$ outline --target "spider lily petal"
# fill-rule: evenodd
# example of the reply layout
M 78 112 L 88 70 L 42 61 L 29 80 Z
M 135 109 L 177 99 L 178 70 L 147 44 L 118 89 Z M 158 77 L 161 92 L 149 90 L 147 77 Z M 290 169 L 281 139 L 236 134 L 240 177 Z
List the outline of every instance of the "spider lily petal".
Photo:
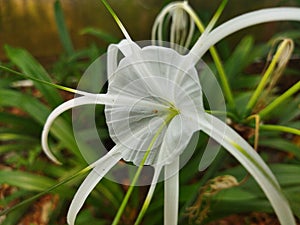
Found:
M 179 157 L 178 157 L 170 164 L 165 166 L 165 175 L 166 179 L 164 183 L 164 189 L 165 187 L 164 196 L 164 224 L 167 225 L 175 225 L 177 224 L 178 216 L 179 194 L 179 168 L 180 170 L 179 161 Z
M 52 153 L 49 148 L 48 143 L 48 134 L 53 123 L 58 116 L 64 112 L 74 107 L 82 105 L 93 104 L 112 104 L 113 100 L 113 98 L 109 96 L 105 95 L 94 95 L 95 96 L 94 98 L 85 96 L 70 100 L 60 105 L 55 109 L 54 109 L 48 117 L 45 123 L 42 133 L 41 141 L 42 143 L 42 147 L 46 155 L 54 162 L 58 164 L 60 164 L 60 163 Z
M 259 10 L 243 14 L 243 15 L 234 18 L 222 24 L 213 30 L 206 36 L 205 40 L 197 41 L 191 50 L 190 53 L 191 56 L 197 56 L 198 58 L 195 58 L 195 61 L 198 61 L 208 49 L 227 36 L 235 32 L 253 25 L 269 22 L 278 21 L 300 21 L 300 9 L 291 7 L 283 7 L 279 8 L 272 8 Z
M 206 133 L 212 137 L 218 142 L 238 160 L 242 164 L 258 183 L 263 190 L 266 195 L 271 203 L 281 223 L 287 225 L 291 224 L 295 224 L 293 214 L 285 197 L 282 192 L 278 183 L 274 175 L 255 150 L 242 138 L 231 128 L 227 125 L 215 117 L 209 114 L 205 115 L 207 121 L 201 120 L 200 125 L 201 129 Z M 224 130 L 224 126 L 226 128 L 225 133 L 219 131 Z
M 72 108 L 79 106 L 95 104 L 103 104 L 110 105 L 114 104 L 114 100 L 116 97 L 110 95 L 100 94 L 95 94 L 80 92 L 81 94 L 85 94 L 88 96 L 77 97 L 79 98 L 72 99 L 60 105 L 51 112 L 46 121 L 42 132 L 41 138 L 41 142 L 43 150 L 48 157 L 50 159 L 54 162 L 58 164 L 60 164 L 60 163 L 53 154 L 50 149 L 48 145 L 48 135 L 51 127 L 56 118 L 61 114 L 66 111 Z M 143 101 L 142 99 L 139 103 L 141 107 L 157 107 L 159 106 L 154 103 L 152 103 L 148 101 Z M 130 97 L 126 97 L 120 96 L 122 97 L 118 97 L 118 101 L 123 103 L 123 105 L 128 104 L 128 102 L 132 102 L 132 98 Z
M 111 150 L 104 156 L 91 165 L 91 167 L 95 167 L 94 168 L 89 174 L 79 188 L 76 193 L 69 208 L 68 214 L 67 217 L 68 224 L 73 225 L 75 222 L 76 217 L 83 204 L 90 193 L 111 168 L 121 159 L 122 155 L 120 150 L 120 146 L 116 146 Z

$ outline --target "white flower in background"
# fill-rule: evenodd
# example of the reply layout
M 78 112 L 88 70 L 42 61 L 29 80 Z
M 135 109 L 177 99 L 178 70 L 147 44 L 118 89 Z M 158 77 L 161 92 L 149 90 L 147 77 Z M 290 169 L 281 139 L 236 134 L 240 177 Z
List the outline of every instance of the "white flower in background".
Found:
M 152 183 L 136 224 L 140 222 L 149 204 L 161 171 L 164 170 L 165 181 L 164 225 L 177 225 L 178 207 L 178 195 L 179 185 L 178 176 L 180 156 L 185 150 L 194 132 L 201 130 L 211 136 L 233 155 L 247 170 L 262 188 L 272 205 L 282 225 L 296 225 L 293 214 L 286 199 L 283 194 L 275 177 L 269 168 L 251 146 L 231 128 L 215 117 L 205 112 L 202 101 L 202 91 L 195 66 L 207 50 L 221 39 L 234 32 L 252 25 L 270 21 L 285 20 L 300 20 L 300 9 L 294 8 L 275 8 L 251 12 L 235 18 L 200 37 L 197 42 L 188 54 L 184 56 L 172 49 L 158 46 L 148 46 L 142 48 L 132 41 L 120 21 L 116 19 L 127 39 L 116 45 L 111 45 L 108 50 L 107 63 L 108 89 L 107 94 L 93 94 L 77 91 L 82 96 L 66 102 L 59 106 L 50 114 L 43 130 L 42 139 L 43 149 L 52 160 L 58 162 L 49 149 L 47 142 L 48 132 L 55 118 L 68 109 L 78 106 L 92 104 L 105 104 L 105 113 L 110 135 L 116 144 L 114 148 L 91 165 L 93 169 L 81 185 L 73 199 L 68 214 L 68 224 L 74 224 L 76 216 L 91 191 L 113 166 L 122 159 L 140 167 L 147 165 L 152 166 L 155 170 Z M 118 57 L 120 52 L 124 56 L 120 61 Z M 179 12 L 172 8 L 173 15 Z
M 165 39 L 164 36 L 165 26 L 163 26 L 167 24 L 169 28 L 170 26 L 170 31 L 168 32 L 169 36 L 170 47 L 174 48 L 177 51 L 181 53 L 185 53 L 185 50 L 190 46 L 192 38 L 194 33 L 195 27 L 194 19 L 187 11 L 192 11 L 187 1 L 181 2 L 175 2 L 171 3 L 164 8 L 159 14 L 156 18 L 152 30 L 152 37 L 151 37 L 153 41 L 158 40 L 159 45 L 162 45 L 161 42 L 163 40 L 167 41 L 167 36 Z

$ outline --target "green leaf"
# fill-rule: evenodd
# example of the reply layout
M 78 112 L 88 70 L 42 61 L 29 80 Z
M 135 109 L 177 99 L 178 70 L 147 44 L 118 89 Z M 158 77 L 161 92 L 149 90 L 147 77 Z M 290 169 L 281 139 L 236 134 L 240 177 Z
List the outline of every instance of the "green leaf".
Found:
M 0 112 L 0 123 L 2 123 L 10 127 L 12 127 L 15 129 L 22 129 L 27 128 L 27 133 L 29 131 L 28 127 L 29 129 L 30 127 L 30 133 L 36 133 L 35 131 L 42 127 L 38 126 L 36 122 L 31 118 L 19 115 L 15 115 L 10 113 L 4 112 Z
M 252 59 L 249 58 L 249 54 L 250 55 L 252 50 L 253 50 L 254 41 L 253 37 L 249 36 L 246 36 L 246 37 L 242 39 L 240 43 L 239 43 L 230 57 L 225 64 L 225 70 L 231 83 L 234 83 L 234 80 L 239 73 L 250 63 Z
M 1 133 L 0 131 L 0 141 L 16 141 L 14 140 L 23 141 L 34 141 L 35 139 L 33 137 L 24 135 L 23 134 L 9 133 Z
M 49 82 L 53 82 L 52 81 L 50 77 L 44 68 L 25 50 L 11 47 L 7 45 L 6 44 L 5 49 L 6 53 L 8 57 L 16 66 L 20 68 L 23 73 L 33 76 L 35 78 Z M 36 88 L 42 93 L 44 98 L 53 106 L 59 105 L 62 101 L 62 99 L 58 92 L 52 87 L 46 85 L 39 82 L 34 81 Z
M 27 143 L 29 144 L 23 143 L 18 143 L 16 144 L 4 144 L 0 146 L 0 154 L 1 154 L 13 151 L 21 151 L 26 149 L 28 145 L 28 147 L 32 147 L 32 143 Z
M 6 214 L 5 220 L 0 224 L 3 225 L 15 225 L 19 224 L 19 220 L 22 219 L 25 213 L 28 212 L 28 206 L 26 205 L 21 207 L 20 206 L 19 210 L 14 211 L 7 215 Z
M 6 106 L 19 108 L 26 112 L 42 126 L 43 126 L 47 118 L 50 113 L 50 109 L 48 108 L 32 96 L 21 93 L 16 91 L 0 89 L 0 106 Z M 77 145 L 72 134 L 72 130 L 69 124 L 65 123 L 67 122 L 61 118 L 57 118 L 51 129 L 51 133 L 58 139 L 62 142 L 64 146 L 77 155 L 78 158 L 82 160 L 82 156 L 78 150 Z
M 80 34 L 87 34 L 95 36 L 109 43 L 116 43 L 120 40 L 119 39 L 108 33 L 100 29 L 95 28 L 91 27 L 88 27 L 86 28 L 82 30 L 81 30 Z
M 91 212 L 90 210 L 86 209 L 85 209 L 81 211 L 76 221 L 76 224 L 81 225 L 85 225 L 91 223 L 92 220 L 93 222 L 93 224 L 96 225 L 107 225 L 107 220 L 98 220 L 96 221 L 94 216 Z
M 0 183 L 4 183 L 21 188 L 26 190 L 33 191 L 42 191 L 51 186 L 55 184 L 55 181 L 49 178 L 47 178 L 43 176 L 21 171 L 6 171 L 2 170 L 1 172 L 0 170 Z
M 63 11 L 59 0 L 56 0 L 54 4 L 54 9 L 56 25 L 57 27 L 59 36 L 62 44 L 68 56 L 71 56 L 74 52 L 74 48 L 70 37 L 66 26 Z

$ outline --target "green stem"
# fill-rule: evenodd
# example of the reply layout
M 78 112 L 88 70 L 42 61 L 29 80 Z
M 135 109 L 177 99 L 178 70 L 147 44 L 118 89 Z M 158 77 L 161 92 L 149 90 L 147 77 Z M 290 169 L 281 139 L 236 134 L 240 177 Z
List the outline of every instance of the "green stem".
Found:
M 293 134 L 298 135 L 300 135 L 300 130 L 295 128 L 279 125 L 260 125 L 260 130 L 275 131 L 279 131 Z
M 50 192 L 64 184 L 72 180 L 77 177 L 86 173 L 92 169 L 92 167 L 91 166 L 87 166 L 87 167 L 83 169 L 75 174 L 65 179 L 54 185 L 39 193 L 25 200 L 18 204 L 11 207 L 0 212 L 0 217 L 9 213 L 15 210 L 20 207 L 25 205 L 33 201 Z
M 281 45 L 279 46 L 277 51 L 272 60 L 271 63 L 266 71 L 263 76 L 260 82 L 250 99 L 246 107 L 246 115 L 249 115 L 253 109 L 264 88 L 266 85 L 270 76 L 273 72 L 278 62 L 286 47 L 289 43 L 287 41 L 283 41 Z
M 228 81 L 227 77 L 223 64 L 215 47 L 213 45 L 209 50 L 212 57 L 215 63 L 217 71 L 218 71 L 220 80 L 221 81 L 221 85 L 224 92 L 225 97 L 228 102 L 229 106 L 234 110 L 236 107 L 230 85 Z M 205 32 L 205 28 L 199 17 L 197 15 L 190 7 L 185 7 L 186 10 L 193 19 L 194 20 L 196 25 L 200 31 L 201 33 Z M 214 16 L 212 20 L 213 21 L 215 22 L 218 18 L 223 10 L 227 1 L 223 1 L 220 6 L 218 11 L 217 12 Z
M 214 46 L 209 50 L 216 65 L 217 70 L 220 76 L 221 85 L 222 85 L 225 97 L 228 102 L 230 108 L 234 110 L 235 110 L 236 107 L 231 88 L 228 81 L 227 76 L 220 58 Z
M 175 116 L 179 113 L 178 111 L 171 109 L 171 111 L 169 115 L 163 123 L 158 129 L 156 133 L 152 139 L 146 152 L 141 162 L 130 186 L 126 194 L 112 223 L 112 225 L 117 225 L 119 222 L 127 204 L 130 197 L 133 191 L 134 187 L 137 182 L 144 165 L 151 150 L 157 139 L 163 130 L 163 129 L 171 120 Z
M 298 92 L 300 89 L 300 81 L 298 81 L 298 82 L 281 95 L 275 99 L 275 100 L 262 110 L 259 113 L 259 115 L 261 119 L 265 117 L 277 107 L 285 101 L 294 94 Z

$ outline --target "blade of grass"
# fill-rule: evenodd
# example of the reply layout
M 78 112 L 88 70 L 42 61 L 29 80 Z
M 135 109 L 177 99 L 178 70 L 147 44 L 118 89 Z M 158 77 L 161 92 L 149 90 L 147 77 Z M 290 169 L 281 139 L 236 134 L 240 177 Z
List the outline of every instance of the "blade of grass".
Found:
M 0 183 L 4 183 L 21 188 L 26 190 L 33 191 L 42 191 L 50 186 L 54 185 L 55 181 L 49 178 L 39 175 L 33 174 L 28 172 L 20 171 L 11 171 L 3 170 L 1 171 L 0 172 Z
M 68 56 L 69 56 L 73 55 L 74 51 L 73 43 L 72 42 L 68 31 L 65 22 L 65 20 L 63 12 L 60 1 L 58 0 L 56 0 L 54 4 L 54 9 L 56 25 L 58 30 L 59 37 L 64 49 L 66 52 Z

